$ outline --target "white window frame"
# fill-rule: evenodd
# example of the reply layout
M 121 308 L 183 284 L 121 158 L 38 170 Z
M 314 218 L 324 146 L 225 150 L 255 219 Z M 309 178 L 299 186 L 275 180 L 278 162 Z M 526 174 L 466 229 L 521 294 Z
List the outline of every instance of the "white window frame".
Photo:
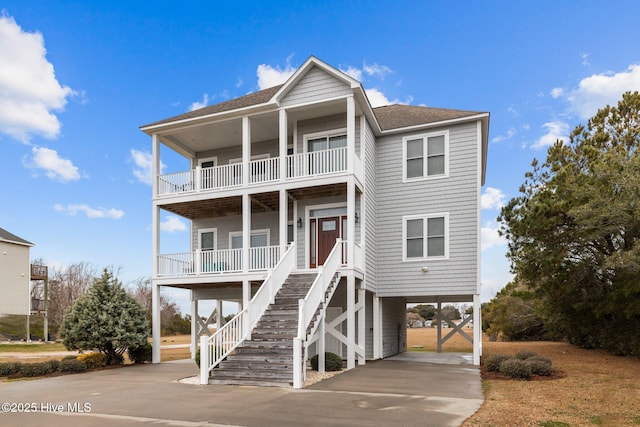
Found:
M 252 155 L 250 161 L 257 160 L 266 159 L 270 158 L 270 153 L 266 153 L 262 154 Z M 232 158 L 234 159 L 229 159 L 229 164 L 235 164 L 242 163 L 243 158 Z
M 214 246 L 212 250 L 217 250 L 217 245 L 218 237 L 217 228 L 206 228 L 202 229 L 198 229 L 198 250 L 203 250 L 202 247 L 202 234 L 211 232 L 214 233 L 214 237 L 213 242 L 214 242 Z
M 402 142 L 402 169 L 403 173 L 402 178 L 404 183 L 445 178 L 449 177 L 449 130 L 441 131 L 403 137 Z M 444 173 L 437 175 L 428 175 L 428 138 L 437 137 L 439 136 L 444 136 Z M 407 178 L 407 142 L 419 139 L 423 139 L 423 172 L 422 176 Z
M 450 239 L 449 224 L 449 212 L 444 212 L 440 213 L 402 216 L 402 256 L 403 262 L 427 261 L 449 259 L 449 243 Z M 428 256 L 428 218 L 444 218 L 444 256 Z M 423 220 L 423 257 L 407 257 L 407 221 L 418 219 Z
M 251 231 L 251 235 L 254 236 L 252 235 L 266 234 L 267 238 L 267 246 L 271 246 L 270 229 L 257 229 Z M 233 232 L 229 232 L 229 249 L 232 249 L 232 238 L 234 237 L 238 237 L 243 235 L 242 231 L 231 231 Z
M 327 138 L 327 139 L 331 137 L 343 135 L 347 136 L 347 128 L 340 128 L 338 129 L 333 129 L 331 130 L 306 134 L 303 135 L 303 153 L 308 153 L 308 141 L 311 139 L 318 139 L 323 137 Z M 329 149 L 328 146 L 327 144 L 327 149 Z

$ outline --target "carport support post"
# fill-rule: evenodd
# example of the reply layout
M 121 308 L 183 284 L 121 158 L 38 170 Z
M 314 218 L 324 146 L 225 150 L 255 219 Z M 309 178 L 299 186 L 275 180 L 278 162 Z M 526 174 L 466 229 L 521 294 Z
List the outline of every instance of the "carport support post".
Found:
M 358 289 L 358 304 L 360 308 L 358 312 L 358 346 L 360 351 L 358 358 L 358 365 L 365 365 L 365 353 L 366 349 L 365 340 L 365 321 L 366 299 L 366 293 L 365 289 Z
M 355 275 L 351 272 L 347 277 L 347 369 L 351 369 L 355 368 Z M 353 242 L 349 242 L 351 247 L 352 243 Z
M 436 317 L 438 321 L 437 322 L 437 352 L 440 353 L 442 352 L 442 323 L 441 314 L 442 304 L 439 297 L 438 296 L 437 305 L 437 312 Z
M 160 289 L 158 285 L 152 282 L 152 363 L 156 364 L 161 362 L 160 353 L 160 341 L 161 327 L 160 320 Z
M 216 321 L 217 325 L 217 329 L 220 329 L 223 325 L 224 318 L 222 310 L 222 300 L 217 298 L 216 303 L 216 307 L 217 317 Z
M 482 354 L 482 328 L 480 295 L 476 294 L 473 297 L 473 335 L 473 361 L 474 365 L 480 365 L 480 358 Z
M 193 299 L 194 297 L 193 291 L 191 291 L 192 296 L 191 307 L 191 358 L 195 359 L 198 344 L 197 339 L 198 339 L 197 335 L 198 331 L 197 328 L 198 306 L 198 299 Z

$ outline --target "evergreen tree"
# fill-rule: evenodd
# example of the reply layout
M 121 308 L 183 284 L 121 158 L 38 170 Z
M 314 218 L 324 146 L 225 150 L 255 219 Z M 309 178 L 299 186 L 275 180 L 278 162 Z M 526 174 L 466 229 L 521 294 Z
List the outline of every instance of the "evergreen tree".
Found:
M 115 278 L 111 272 L 105 269 L 101 277 L 95 280 L 93 284 L 84 295 L 80 296 L 65 317 L 60 331 L 65 347 L 70 350 L 97 350 L 107 355 L 107 364 L 117 364 L 122 362 L 124 353 L 128 348 L 139 347 L 145 344 L 149 335 L 149 329 L 144 310 L 140 304 L 126 292 L 121 283 Z

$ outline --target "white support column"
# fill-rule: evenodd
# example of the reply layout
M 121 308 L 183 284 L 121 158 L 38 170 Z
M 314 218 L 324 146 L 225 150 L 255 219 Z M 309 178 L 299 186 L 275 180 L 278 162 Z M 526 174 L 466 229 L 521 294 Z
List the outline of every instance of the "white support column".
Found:
M 218 330 L 219 329 L 223 326 L 224 318 L 222 310 L 223 305 L 221 299 L 217 299 L 216 302 L 216 307 L 217 317 L 216 321 Z
M 347 242 L 348 240 L 347 249 L 347 263 L 350 269 L 355 266 L 355 261 L 354 257 L 355 251 L 355 214 L 356 210 L 355 197 L 355 185 L 353 177 L 349 177 L 347 183 Z
M 249 184 L 249 175 L 250 177 L 249 165 L 251 158 L 251 126 L 249 117 L 245 116 L 242 120 L 242 172 L 243 186 L 247 187 Z
M 286 179 L 286 174 L 288 169 L 287 160 L 287 145 L 288 138 L 287 131 L 288 127 L 287 120 L 288 119 L 286 110 L 282 108 L 279 112 L 279 147 L 280 169 L 280 180 L 283 181 Z
M 480 359 L 482 355 L 482 328 L 480 295 L 476 294 L 473 297 L 473 355 L 474 365 L 480 365 Z
M 160 303 L 160 287 L 152 281 L 152 363 L 156 364 L 161 362 L 160 353 L 160 336 L 161 332 Z
M 373 297 L 373 355 L 374 359 L 382 359 L 382 343 L 381 318 L 382 312 L 381 299 L 375 295 Z
M 301 246 L 299 242 L 299 234 L 297 222 L 298 218 L 298 204 L 297 200 L 293 200 L 293 215 L 292 222 L 293 220 L 294 241 L 296 244 L 295 250 L 298 251 L 300 250 Z M 294 269 L 299 269 L 298 262 L 298 256 L 294 256 Z M 304 248 L 301 249 L 304 250 Z
M 198 300 L 193 299 L 193 292 L 191 292 L 192 296 L 191 307 L 191 358 L 194 359 L 196 355 L 198 342 L 198 330 L 197 326 L 198 310 Z
M 354 172 L 355 158 L 355 101 L 353 96 L 349 96 L 346 101 L 347 103 L 347 159 L 348 172 L 352 173 Z
M 160 172 L 160 143 L 157 134 L 152 134 L 152 161 L 151 166 L 152 188 L 152 197 L 158 196 L 158 176 Z
M 326 309 L 324 309 L 325 315 L 320 321 L 318 329 L 317 351 L 318 355 L 318 373 L 324 373 L 326 364 L 325 356 L 326 346 L 325 347 L 326 339 Z
M 440 353 L 442 352 L 442 323 L 441 314 L 442 304 L 439 297 L 438 296 L 437 303 L 437 308 L 436 317 L 438 321 L 437 322 L 437 352 Z
M 244 281 L 243 279 L 243 298 L 242 309 L 246 308 L 248 305 L 251 299 L 251 291 L 250 284 L 249 280 L 245 279 Z
M 242 239 L 243 244 L 242 249 L 242 269 L 244 273 L 248 272 L 250 264 L 249 256 L 250 252 L 251 221 L 251 200 L 249 194 L 242 194 L 242 230 L 243 234 Z
M 352 271 L 347 277 L 347 369 L 351 369 L 355 368 L 355 294 L 355 277 Z
M 358 313 L 358 346 L 362 348 L 363 353 L 359 355 L 358 360 L 358 365 L 364 365 L 366 361 L 365 355 L 366 351 L 366 342 L 365 325 L 366 303 L 366 293 L 365 289 L 358 289 L 358 303 L 361 307 Z
M 288 216 L 288 202 L 287 193 L 285 189 L 280 189 L 279 194 L 279 236 L 280 258 L 285 254 L 287 244 Z

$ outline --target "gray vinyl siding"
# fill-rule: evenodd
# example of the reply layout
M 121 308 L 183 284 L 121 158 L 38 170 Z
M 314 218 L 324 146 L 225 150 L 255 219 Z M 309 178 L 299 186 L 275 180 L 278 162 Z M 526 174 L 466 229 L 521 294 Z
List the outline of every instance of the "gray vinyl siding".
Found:
M 200 152 L 195 160 L 195 163 L 191 166 L 193 167 L 197 166 L 197 160 L 205 158 L 216 157 L 218 166 L 229 164 L 229 160 L 234 159 L 242 158 L 242 145 L 233 145 L 235 146 L 226 147 L 219 149 Z M 277 140 L 273 140 L 271 141 L 265 141 L 253 143 L 251 145 L 251 156 L 261 155 L 262 154 L 269 154 L 269 157 L 279 157 L 279 144 Z
M 293 105 L 325 100 L 325 99 L 348 95 L 352 93 L 349 85 L 317 67 L 313 67 L 309 71 L 286 95 L 281 101 L 281 106 L 288 107 Z
M 402 298 L 381 298 L 382 312 L 382 353 L 382 357 L 385 358 L 406 351 L 406 301 Z
M 375 292 L 377 288 L 377 270 L 376 265 L 377 229 L 376 216 L 377 205 L 376 182 L 376 155 L 375 136 L 367 123 L 364 130 L 364 159 L 365 187 L 364 192 L 365 242 L 365 288 Z
M 406 183 L 402 183 L 402 137 L 410 134 L 389 136 L 379 139 L 377 158 L 377 241 L 376 256 L 378 296 L 468 295 L 477 293 L 478 245 L 478 163 L 477 129 L 476 122 L 449 127 L 449 177 Z M 402 235 L 403 215 L 449 213 L 449 259 L 402 262 L 403 239 Z M 429 272 L 422 272 L 421 267 L 429 267 Z

